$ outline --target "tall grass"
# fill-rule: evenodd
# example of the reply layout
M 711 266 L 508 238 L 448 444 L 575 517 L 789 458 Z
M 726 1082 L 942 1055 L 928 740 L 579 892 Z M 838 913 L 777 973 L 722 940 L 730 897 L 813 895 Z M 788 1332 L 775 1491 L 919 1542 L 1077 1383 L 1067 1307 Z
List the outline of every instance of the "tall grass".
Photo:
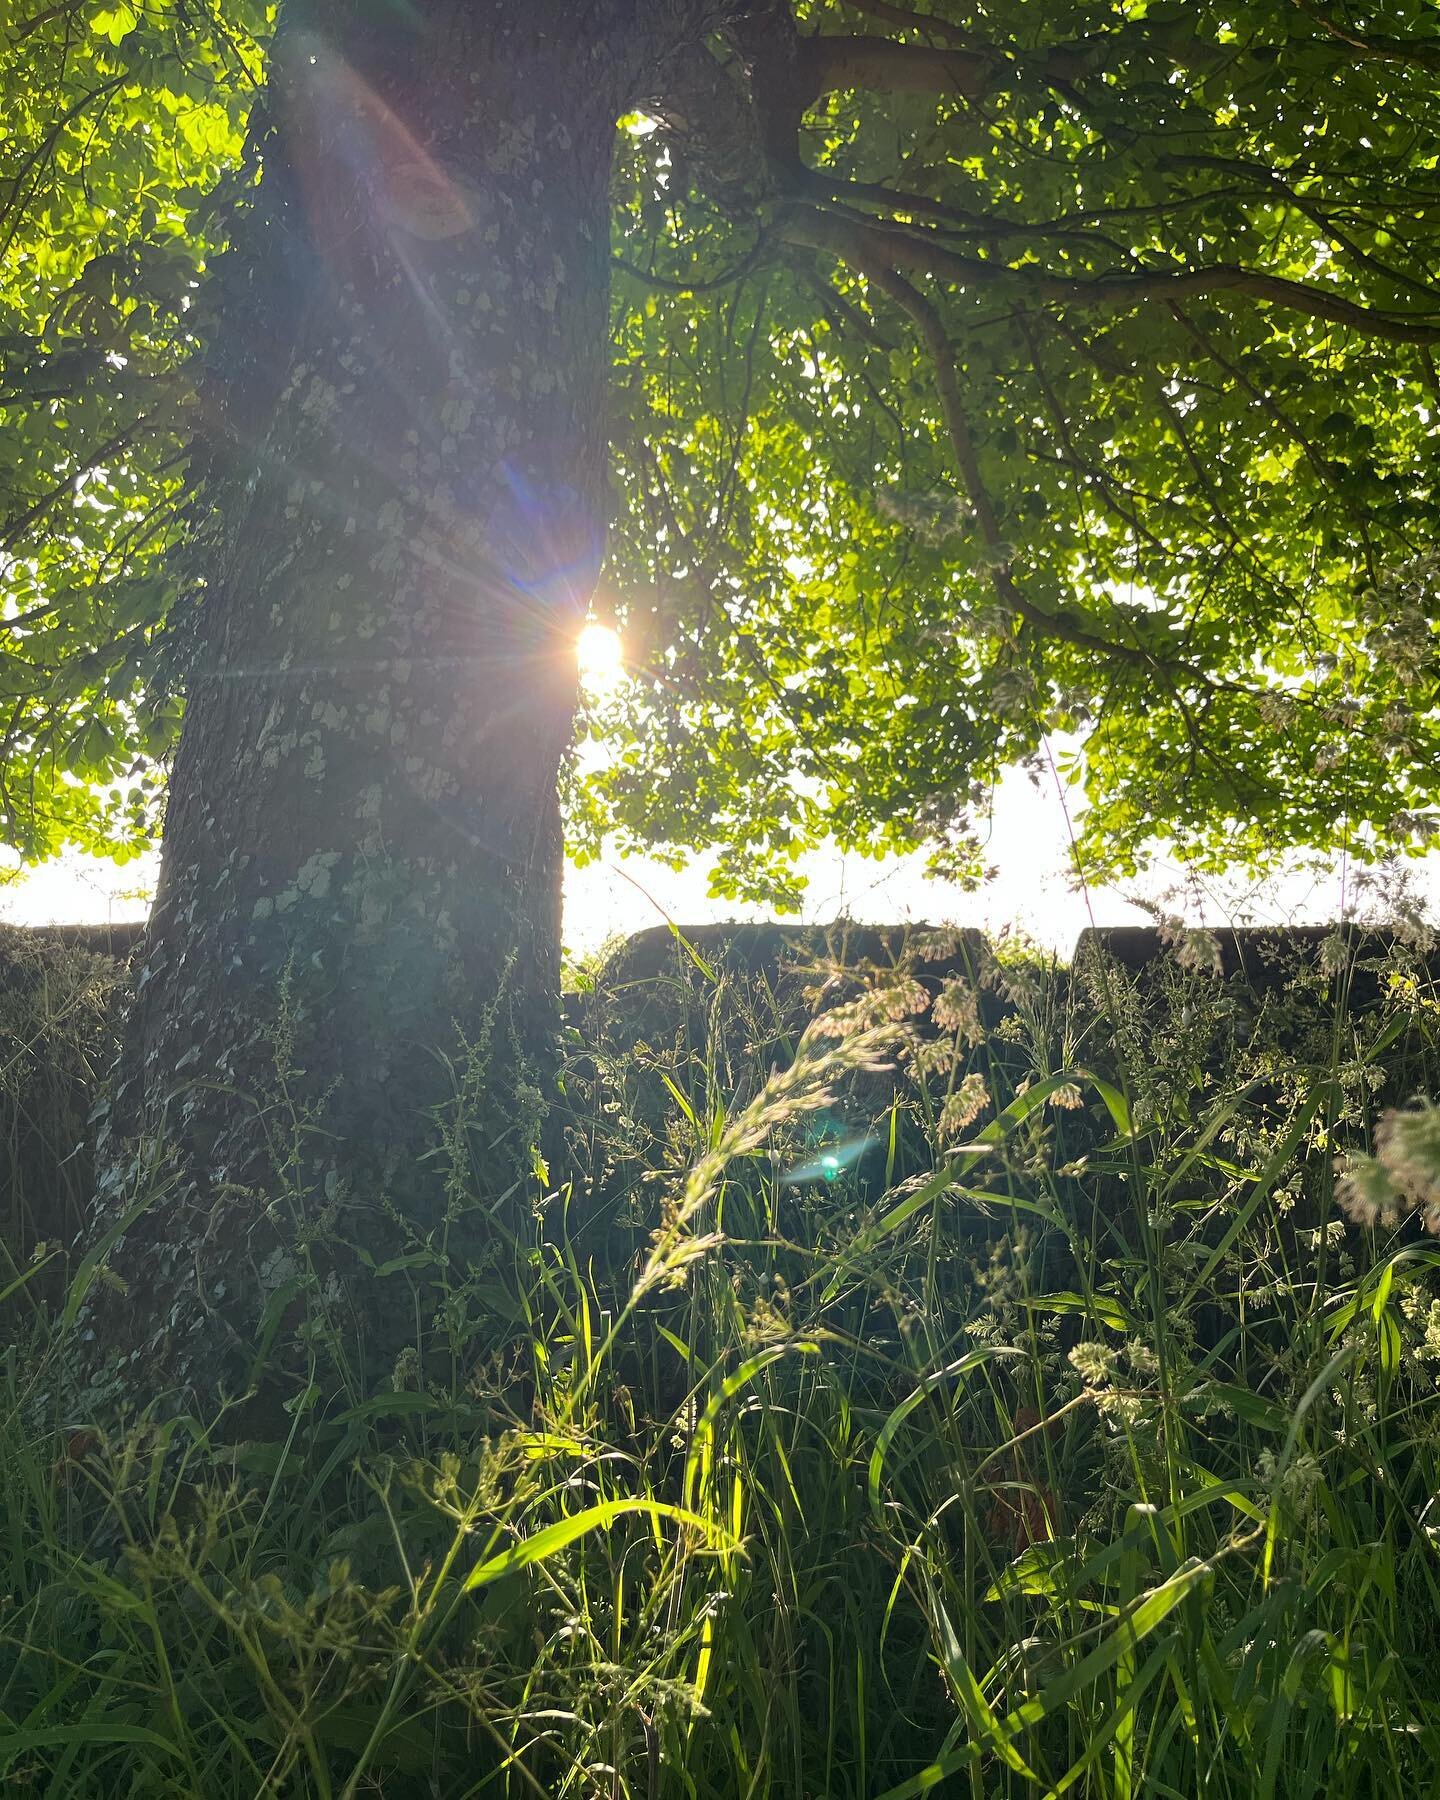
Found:
M 1202 940 L 1136 978 L 1098 955 L 1069 975 L 1024 960 L 939 978 L 944 943 L 917 943 L 896 968 L 755 980 L 678 947 L 674 970 L 639 992 L 597 986 L 572 1037 L 566 1177 L 489 1269 L 432 1290 L 419 1257 L 380 1277 L 415 1286 L 417 1337 L 392 1369 L 366 1371 L 320 1291 L 294 1334 L 276 1433 L 237 1441 L 232 1419 L 134 1415 L 101 1428 L 64 1410 L 59 1329 L 42 1317 L 5 1353 L 0 1418 L 0 1779 L 48 1794 L 734 1797 L 1395 1795 L 1433 1792 L 1440 1740 L 1431 1693 L 1438 1642 L 1435 1251 L 1410 1217 L 1362 1230 L 1337 1209 L 1336 1155 L 1365 1147 L 1380 1109 L 1435 1086 L 1435 997 L 1417 960 L 1353 940 L 1247 982 L 1217 979 Z M 827 1022 L 809 1026 L 805 988 L 824 989 Z
M 101 1081 L 116 1051 L 114 1004 L 121 980 L 119 960 L 103 952 L 105 932 L 34 933 L 0 926 L 0 1324 L 56 1298 L 63 1268 L 60 1252 L 83 1228 L 92 1175 L 86 1127 Z

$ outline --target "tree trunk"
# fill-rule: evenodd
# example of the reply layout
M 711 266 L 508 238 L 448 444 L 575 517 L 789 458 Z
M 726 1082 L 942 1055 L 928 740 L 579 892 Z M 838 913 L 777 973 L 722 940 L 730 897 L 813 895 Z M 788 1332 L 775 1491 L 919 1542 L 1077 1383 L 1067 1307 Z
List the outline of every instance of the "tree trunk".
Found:
M 196 612 L 186 719 L 173 771 L 160 886 L 108 1123 L 102 1219 L 150 1198 L 108 1257 L 113 1274 L 87 1320 L 96 1349 L 121 1349 L 136 1374 L 203 1395 L 247 1379 L 259 1337 L 304 1305 L 389 1357 L 418 1317 L 411 1284 L 474 1265 L 506 1208 L 518 1217 L 537 1190 L 532 1164 L 556 1018 L 562 853 L 556 788 L 576 701 L 574 642 L 599 565 L 606 511 L 603 399 L 607 364 L 608 176 L 615 125 L 633 79 L 634 5 L 615 0 L 424 0 L 411 6 L 292 5 L 283 22 L 259 136 L 263 178 L 220 277 L 204 503 L 224 522 Z M 410 1271 L 388 1299 L 366 1266 L 405 1255 Z

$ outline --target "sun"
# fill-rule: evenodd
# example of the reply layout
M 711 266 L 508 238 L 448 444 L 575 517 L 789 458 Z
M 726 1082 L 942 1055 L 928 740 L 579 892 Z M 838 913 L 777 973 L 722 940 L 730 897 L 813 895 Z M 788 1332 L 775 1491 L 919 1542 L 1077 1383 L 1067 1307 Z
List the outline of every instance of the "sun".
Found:
M 619 635 L 612 627 L 592 620 L 584 626 L 577 640 L 577 661 L 582 686 L 589 695 L 602 696 L 614 692 L 625 679 L 623 649 Z

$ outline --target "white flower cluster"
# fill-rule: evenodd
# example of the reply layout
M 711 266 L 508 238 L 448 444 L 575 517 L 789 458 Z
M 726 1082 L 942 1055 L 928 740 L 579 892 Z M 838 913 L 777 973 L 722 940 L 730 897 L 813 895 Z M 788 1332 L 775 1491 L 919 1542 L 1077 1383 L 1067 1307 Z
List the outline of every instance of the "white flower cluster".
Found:
M 953 976 L 945 984 L 935 999 L 932 1009 L 932 1018 L 939 1029 L 956 1033 L 966 1045 L 980 1042 L 984 1035 L 978 993 L 974 984 L 962 976 Z
M 1336 930 L 1328 934 L 1321 944 L 1319 954 L 1320 971 L 1327 977 L 1333 977 L 1344 969 L 1349 959 L 1349 950 L 1345 936 L 1342 931 Z
M 1263 723 L 1275 730 L 1289 730 L 1293 725 L 1297 707 L 1294 697 L 1282 690 L 1265 690 L 1257 699 L 1257 710 Z
M 1088 1387 L 1096 1388 L 1105 1386 L 1113 1379 L 1117 1368 L 1117 1355 L 1109 1346 L 1097 1340 L 1085 1340 L 1074 1345 L 1067 1355 L 1072 1367 Z
M 1401 1309 L 1409 1322 L 1419 1335 L 1420 1340 L 1415 1349 L 1415 1356 L 1420 1362 L 1440 1363 L 1440 1299 L 1430 1298 L 1413 1288 L 1400 1300 Z
M 976 1072 L 966 1076 L 959 1086 L 945 1100 L 938 1121 L 938 1132 L 943 1141 L 959 1137 L 990 1105 L 989 1090 L 983 1077 Z
M 938 543 L 965 529 L 973 515 L 967 501 L 950 489 L 935 488 L 928 491 L 908 493 L 892 488 L 881 491 L 877 497 L 880 511 L 891 519 L 910 528 L 925 542 Z
M 1182 968 L 1195 973 L 1208 973 L 1218 977 L 1223 974 L 1223 956 L 1220 941 L 1214 931 L 1201 927 L 1189 927 L 1179 918 L 1169 914 L 1157 917 L 1157 928 L 1162 942 L 1172 949 L 1176 960 Z
M 1440 558 L 1433 553 L 1413 559 L 1388 572 L 1379 585 L 1361 596 L 1362 610 L 1369 627 L 1364 646 L 1372 660 L 1393 670 L 1408 686 L 1421 678 L 1433 661 L 1434 651 L 1431 627 L 1437 589 L 1440 585 Z
M 1408 840 L 1415 839 L 1427 844 L 1440 835 L 1440 815 L 1427 811 L 1398 811 L 1388 820 L 1388 828 L 1391 836 Z
M 1427 1232 L 1440 1233 L 1440 1106 L 1426 1099 L 1404 1109 L 1392 1109 L 1383 1114 L 1375 1129 L 1375 1155 L 1352 1153 L 1343 1158 L 1338 1168 L 1337 1203 L 1353 1224 L 1395 1226 L 1407 1213 L 1418 1213 Z
M 1324 1473 L 1318 1459 L 1310 1453 L 1301 1453 L 1282 1466 L 1273 1451 L 1268 1448 L 1261 1451 L 1257 1464 L 1257 1474 L 1264 1485 L 1277 1489 L 1280 1496 L 1297 1516 L 1303 1517 L 1311 1513 L 1317 1504 Z
M 1005 719 L 1025 718 L 1034 710 L 1038 702 L 1038 693 L 1033 675 L 1026 668 L 1009 668 L 998 675 L 989 694 L 991 706 L 996 715 Z

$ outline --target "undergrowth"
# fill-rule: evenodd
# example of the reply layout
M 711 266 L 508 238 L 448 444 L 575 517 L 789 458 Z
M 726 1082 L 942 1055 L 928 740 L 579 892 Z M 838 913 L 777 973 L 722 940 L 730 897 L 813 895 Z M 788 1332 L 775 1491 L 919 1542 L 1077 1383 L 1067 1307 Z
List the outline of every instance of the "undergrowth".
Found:
M 25 1311 L 63 1294 L 63 1249 L 83 1231 L 93 1175 L 87 1142 L 87 1119 L 117 1046 L 115 997 L 123 982 L 117 960 L 99 951 L 105 932 L 36 933 L 0 926 L 4 979 L 0 983 L 0 1318 L 11 1298 Z
M 819 957 L 780 980 L 746 974 L 677 943 L 673 967 L 638 990 L 598 975 L 570 1033 L 567 1158 L 484 1274 L 427 1267 L 422 1248 L 375 1273 L 416 1292 L 416 1337 L 390 1369 L 366 1371 L 321 1291 L 302 1288 L 268 1434 L 146 1406 L 102 1425 L 70 1412 L 61 1371 L 78 1293 L 10 1310 L 0 1398 L 0 1780 L 52 1796 L 559 1796 L 898 1800 L 913 1795 L 1378 1796 L 1436 1791 L 1440 1731 L 1431 1691 L 1440 1635 L 1436 1494 L 1440 1320 L 1425 1206 L 1437 1012 L 1424 961 L 1401 945 L 1335 936 L 1313 955 L 1224 978 L 1211 942 L 1194 933 L 1139 976 L 1096 954 L 1069 972 L 936 939 L 912 942 L 896 966 L 857 971 Z M 452 1157 L 456 1205 L 484 1173 Z M 21 1276 L 36 1237 L 28 1224 L 8 1247 Z M 70 1268 L 72 1285 L 106 1278 L 94 1261 Z

